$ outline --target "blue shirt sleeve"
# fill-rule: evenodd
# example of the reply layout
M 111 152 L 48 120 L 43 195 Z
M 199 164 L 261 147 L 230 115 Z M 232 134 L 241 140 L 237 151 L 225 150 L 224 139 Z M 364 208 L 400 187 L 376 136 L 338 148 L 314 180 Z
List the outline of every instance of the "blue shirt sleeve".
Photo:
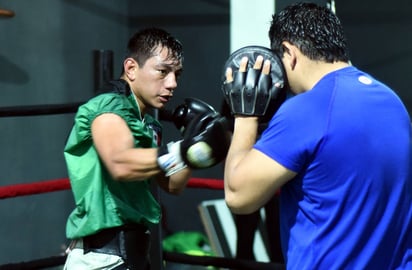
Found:
M 304 93 L 289 99 L 281 106 L 270 122 L 267 128 L 253 147 L 263 153 L 290 170 L 299 173 L 309 161 L 311 157 L 314 153 L 322 140 L 325 122 L 318 116 L 323 114 L 322 108 L 316 107 L 316 103 L 311 103 L 307 102 L 307 96 L 312 93 Z

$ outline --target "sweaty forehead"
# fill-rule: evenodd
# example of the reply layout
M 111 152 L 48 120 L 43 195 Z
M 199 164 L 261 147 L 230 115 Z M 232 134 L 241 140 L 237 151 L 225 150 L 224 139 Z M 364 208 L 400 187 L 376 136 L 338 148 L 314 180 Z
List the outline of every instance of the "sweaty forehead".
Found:
M 164 63 L 166 65 L 171 65 L 175 66 L 178 65 L 182 65 L 182 61 L 181 57 L 177 56 L 172 50 L 166 47 L 160 46 L 153 51 L 153 53 L 152 57 L 154 57 L 158 59 L 158 61 L 160 61 Z
M 163 51 L 156 53 L 146 60 L 145 66 L 148 66 L 155 69 L 159 69 L 166 70 L 169 72 L 179 72 L 184 69 L 181 61 L 175 58 L 171 58 L 167 52 L 164 52 L 167 50 L 163 50 Z

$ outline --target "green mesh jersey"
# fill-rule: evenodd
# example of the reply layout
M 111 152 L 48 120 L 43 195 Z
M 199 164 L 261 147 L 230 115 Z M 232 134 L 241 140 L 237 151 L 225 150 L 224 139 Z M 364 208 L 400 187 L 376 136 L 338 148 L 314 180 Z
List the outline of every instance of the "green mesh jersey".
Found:
M 98 156 L 91 135 L 91 124 L 96 117 L 104 113 L 115 113 L 125 120 L 134 136 L 136 148 L 145 148 L 156 147 L 159 143 L 161 131 L 160 123 L 147 113 L 143 120 L 133 95 L 128 96 L 112 93 L 106 93 L 95 97 L 79 108 L 75 118 L 74 126 L 70 134 L 64 150 L 64 154 L 76 207 L 69 217 L 66 226 L 66 236 L 70 239 L 83 237 L 94 233 L 102 229 L 121 225 L 130 222 L 143 224 L 147 226 L 159 223 L 161 215 L 160 206 L 151 193 L 150 188 L 150 180 L 131 182 L 114 181 Z

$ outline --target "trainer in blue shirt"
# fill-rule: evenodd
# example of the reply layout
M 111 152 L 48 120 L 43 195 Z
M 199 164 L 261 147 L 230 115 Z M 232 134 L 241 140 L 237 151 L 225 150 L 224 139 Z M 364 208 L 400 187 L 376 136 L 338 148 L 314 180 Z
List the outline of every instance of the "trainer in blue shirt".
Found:
M 308 3 L 298 3 L 289 6 L 274 16 L 269 32 L 272 51 L 280 57 L 290 89 L 294 95 L 285 101 L 274 115 L 265 131 L 257 140 L 258 116 L 231 110 L 235 117 L 233 138 L 225 165 L 225 199 L 232 212 L 240 214 L 250 213 L 263 205 L 280 189 L 280 213 L 282 249 L 287 269 L 412 269 L 412 190 L 411 167 L 411 127 L 409 115 L 402 101 L 389 87 L 350 64 L 346 42 L 340 21 L 332 11 L 327 8 Z M 255 66 L 247 68 L 247 61 L 241 61 L 239 70 L 230 69 L 226 71 L 225 86 L 237 81 L 238 74 L 259 70 L 263 77 L 271 73 L 263 56 L 255 58 Z M 238 87 L 234 84 L 226 98 L 233 104 L 237 102 L 233 92 L 247 90 L 249 86 Z M 257 84 L 256 88 L 268 86 Z M 265 91 L 253 91 L 259 94 Z

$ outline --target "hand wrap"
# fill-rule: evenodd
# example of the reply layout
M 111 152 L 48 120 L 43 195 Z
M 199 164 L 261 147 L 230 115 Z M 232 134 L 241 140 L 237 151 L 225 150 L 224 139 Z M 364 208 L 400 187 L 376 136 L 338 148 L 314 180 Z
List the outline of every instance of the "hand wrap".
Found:
M 181 154 L 181 144 L 182 140 L 175 142 L 170 142 L 166 145 L 162 146 L 158 149 L 158 155 L 157 162 L 160 168 L 164 171 L 166 176 L 169 176 L 187 167 L 187 166 L 182 159 Z

